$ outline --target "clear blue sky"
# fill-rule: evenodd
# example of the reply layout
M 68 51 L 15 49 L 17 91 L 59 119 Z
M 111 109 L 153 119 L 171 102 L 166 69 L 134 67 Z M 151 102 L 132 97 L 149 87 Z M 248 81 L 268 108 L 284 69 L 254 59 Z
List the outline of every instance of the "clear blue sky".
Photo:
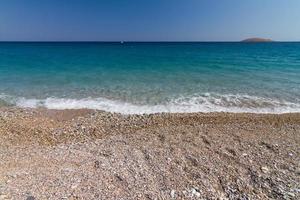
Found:
M 15 40 L 29 41 L 36 40 L 40 41 L 67 40 L 71 41 L 80 40 L 121 41 L 119 40 L 133 41 L 233 41 L 251 37 L 265 37 L 277 40 L 300 41 L 300 0 L 0 0 L 0 41 Z

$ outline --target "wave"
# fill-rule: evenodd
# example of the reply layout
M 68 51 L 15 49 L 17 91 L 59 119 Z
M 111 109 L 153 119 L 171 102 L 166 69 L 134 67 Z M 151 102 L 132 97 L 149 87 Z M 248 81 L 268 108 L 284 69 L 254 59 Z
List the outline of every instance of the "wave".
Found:
M 163 104 L 155 105 L 141 105 L 103 98 L 87 98 L 79 99 L 57 98 L 53 97 L 44 99 L 28 99 L 23 97 L 15 98 L 5 95 L 0 95 L 0 105 L 10 105 L 27 108 L 37 108 L 42 107 L 50 109 L 94 109 L 125 114 L 146 114 L 167 112 L 170 113 L 181 113 L 204 112 L 215 112 L 254 113 L 283 113 L 300 112 L 300 103 L 295 103 L 267 98 L 245 95 L 239 95 L 227 94 L 223 95 L 210 93 L 206 93 L 201 95 L 192 95 L 194 96 L 176 98 Z

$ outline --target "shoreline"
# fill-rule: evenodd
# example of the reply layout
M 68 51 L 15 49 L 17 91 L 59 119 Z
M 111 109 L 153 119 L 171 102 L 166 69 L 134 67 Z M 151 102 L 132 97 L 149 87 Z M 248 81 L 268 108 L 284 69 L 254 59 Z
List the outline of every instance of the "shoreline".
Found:
M 55 199 L 59 198 L 74 199 L 115 199 L 119 198 L 132 199 L 214 199 L 218 198 L 229 199 L 243 198 L 247 199 L 296 199 L 300 197 L 299 179 L 300 157 L 300 113 L 280 114 L 224 113 L 167 113 L 140 115 L 125 115 L 85 109 L 73 110 L 26 109 L 1 107 L 0 112 L 0 187 L 0 199 L 25 199 L 31 197 L 38 199 Z
M 43 109 L 64 110 L 81 109 L 96 110 L 115 113 L 130 114 L 145 114 L 168 113 L 196 113 L 201 112 L 205 113 L 218 112 L 241 113 L 273 114 L 295 113 L 300 112 L 300 105 L 295 96 L 295 100 L 280 100 L 276 98 L 269 98 L 244 94 L 233 94 L 204 93 L 196 95 L 189 95 L 180 97 L 172 98 L 165 102 L 155 103 L 136 103 L 129 101 L 115 100 L 103 97 L 71 98 L 65 98 L 51 97 L 38 99 L 34 98 L 15 97 L 10 95 L 0 94 L 0 108 L 1 105 L 9 107 L 17 107 L 25 109 Z

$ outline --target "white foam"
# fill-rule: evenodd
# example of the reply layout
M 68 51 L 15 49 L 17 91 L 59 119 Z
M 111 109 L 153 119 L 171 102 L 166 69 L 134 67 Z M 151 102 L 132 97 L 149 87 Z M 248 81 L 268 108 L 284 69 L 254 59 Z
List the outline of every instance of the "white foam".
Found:
M 195 96 L 177 98 L 164 104 L 156 105 L 138 105 L 126 102 L 111 100 L 104 98 L 92 98 L 76 99 L 58 98 L 36 99 L 17 98 L 14 103 L 17 106 L 31 108 L 44 107 L 50 109 L 83 109 L 81 108 L 103 110 L 109 112 L 115 112 L 125 114 L 144 114 L 168 112 L 169 113 L 181 113 L 204 112 L 227 112 L 242 113 L 246 112 L 251 113 L 281 113 L 300 112 L 300 104 L 253 96 L 243 95 L 235 95 L 229 94 L 225 95 L 211 94 L 207 93 L 203 95 L 193 95 Z

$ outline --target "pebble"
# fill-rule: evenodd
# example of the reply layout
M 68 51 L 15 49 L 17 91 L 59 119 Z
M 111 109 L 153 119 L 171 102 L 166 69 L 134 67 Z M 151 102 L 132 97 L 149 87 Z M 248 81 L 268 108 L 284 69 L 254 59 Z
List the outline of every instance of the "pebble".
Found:
M 287 195 L 291 197 L 295 197 L 295 194 L 290 192 L 288 192 Z
M 29 196 L 25 199 L 28 200 L 35 200 L 35 197 L 31 196 Z
M 170 193 L 171 198 L 174 199 L 176 198 L 176 191 L 172 189 Z
M 192 188 L 191 191 L 192 196 L 200 197 L 200 193 L 194 188 Z
M 72 185 L 71 188 L 73 190 L 77 188 L 79 184 L 74 184 L 76 185 Z
M 264 173 L 268 173 L 269 172 L 269 168 L 265 166 L 261 167 L 262 172 Z

